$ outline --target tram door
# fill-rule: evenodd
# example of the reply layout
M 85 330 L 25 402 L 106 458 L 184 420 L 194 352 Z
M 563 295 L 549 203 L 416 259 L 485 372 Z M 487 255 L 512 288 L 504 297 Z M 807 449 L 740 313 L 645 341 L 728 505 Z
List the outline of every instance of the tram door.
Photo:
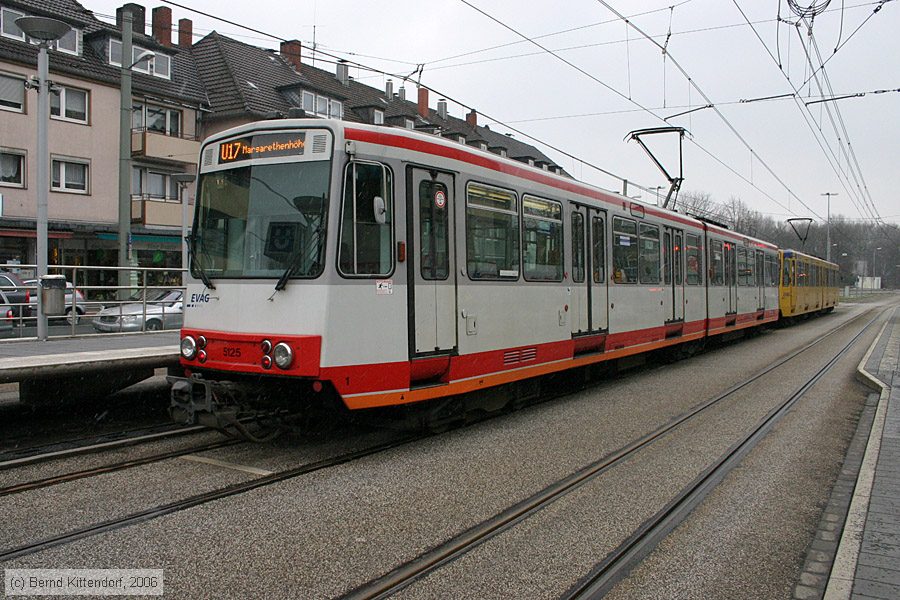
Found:
M 737 303 L 736 248 L 734 242 L 724 242 L 724 249 L 725 273 L 725 281 L 727 296 L 727 310 L 726 314 L 735 314 L 737 311 Z
M 454 208 L 455 192 L 453 175 L 439 171 L 407 167 L 408 261 L 408 289 L 410 313 L 410 356 L 449 354 L 457 346 L 456 308 L 456 275 L 454 237 Z
M 666 317 L 666 322 L 673 322 L 684 321 L 684 275 L 683 262 L 684 258 L 683 249 L 683 231 L 668 227 L 664 227 L 664 274 Z
M 606 267 L 606 212 L 594 208 L 578 205 L 572 205 L 571 221 L 572 237 L 572 270 L 571 274 L 572 290 L 572 331 L 573 335 L 605 332 L 608 328 L 608 283 Z

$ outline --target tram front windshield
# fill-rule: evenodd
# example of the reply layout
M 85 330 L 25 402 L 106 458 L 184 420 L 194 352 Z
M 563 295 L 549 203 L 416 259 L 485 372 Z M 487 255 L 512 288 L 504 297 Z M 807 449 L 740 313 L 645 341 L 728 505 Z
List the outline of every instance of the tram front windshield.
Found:
M 305 278 L 318 277 L 323 269 L 330 169 L 330 161 L 324 161 L 246 164 L 234 168 L 202 174 L 198 183 L 198 212 L 192 239 L 193 273 L 196 278 L 201 268 L 209 278 L 279 278 L 289 269 L 292 277 Z

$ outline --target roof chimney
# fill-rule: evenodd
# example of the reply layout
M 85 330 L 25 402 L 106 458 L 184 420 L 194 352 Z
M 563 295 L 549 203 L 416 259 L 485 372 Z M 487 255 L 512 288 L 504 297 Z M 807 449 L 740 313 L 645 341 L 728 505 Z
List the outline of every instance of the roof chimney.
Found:
M 428 89 L 423 87 L 418 87 L 418 114 L 424 118 L 427 118 L 429 109 L 428 104 Z
M 336 76 L 338 80 L 341 84 L 345 86 L 349 86 L 349 68 L 345 60 L 340 60 L 337 65 L 336 70 Z
M 141 35 L 145 35 L 145 8 L 141 5 L 134 3 L 128 3 L 116 9 L 116 24 L 121 31 L 123 20 L 123 15 L 126 10 L 132 14 L 132 28 L 133 32 Z
M 405 86 L 401 85 L 398 91 L 398 95 L 400 100 L 405 101 L 406 99 L 406 95 Z
M 185 49 L 190 49 L 193 43 L 192 20 L 185 18 L 183 18 L 178 21 L 178 46 Z
M 283 58 L 293 66 L 295 70 L 299 71 L 302 65 L 301 56 L 302 46 L 300 40 L 281 41 L 280 48 L 280 52 Z
M 389 101 L 393 99 L 393 81 L 389 78 L 386 83 L 385 91 L 385 95 Z
M 438 114 L 441 119 L 446 120 L 448 115 L 447 110 L 447 101 L 444 99 L 439 99 L 437 105 L 437 110 Z
M 153 38 L 163 45 L 168 47 L 172 46 L 171 32 L 172 28 L 172 13 L 171 8 L 162 6 L 152 9 L 152 34 Z
M 473 127 L 477 127 L 477 113 L 473 108 L 466 116 L 466 123 Z

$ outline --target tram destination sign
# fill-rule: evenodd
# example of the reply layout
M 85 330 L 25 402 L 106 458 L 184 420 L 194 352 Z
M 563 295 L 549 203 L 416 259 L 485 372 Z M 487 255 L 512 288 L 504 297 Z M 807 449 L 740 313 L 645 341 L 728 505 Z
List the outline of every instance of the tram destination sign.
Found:
M 227 141 L 219 144 L 219 164 L 226 164 L 235 162 L 261 158 L 290 157 L 302 156 L 304 153 L 306 132 L 301 132 L 287 133 L 259 134 L 242 138 Z

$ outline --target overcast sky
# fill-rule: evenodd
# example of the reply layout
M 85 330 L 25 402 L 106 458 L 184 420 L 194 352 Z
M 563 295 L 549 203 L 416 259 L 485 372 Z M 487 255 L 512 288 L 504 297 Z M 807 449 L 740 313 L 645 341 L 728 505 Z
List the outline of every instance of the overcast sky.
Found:
M 388 2 L 337 0 L 223 2 L 215 0 L 184 0 L 181 4 L 284 38 L 297 39 L 332 53 L 392 73 L 409 75 L 422 63 L 421 82 L 480 112 L 479 125 L 501 121 L 577 157 L 579 161 L 542 146 L 544 151 L 577 178 L 621 192 L 622 182 L 593 170 L 587 162 L 651 189 L 668 184 L 636 143 L 623 140 L 631 130 L 667 125 L 663 118 L 706 105 L 705 94 L 722 115 L 709 108 L 669 119 L 668 124 L 686 128 L 690 134 L 684 145 L 684 192 L 711 194 L 718 202 L 737 196 L 754 209 L 779 219 L 827 214 L 824 192 L 836 192 L 830 211 L 855 220 L 871 216 L 862 206 L 863 195 L 886 221 L 900 223 L 900 200 L 896 191 L 900 132 L 900 92 L 870 93 L 900 88 L 900 2 L 889 1 L 872 17 L 879 3 L 868 0 L 835 0 L 813 21 L 813 47 L 805 29 L 778 22 L 779 2 L 751 0 L 606 0 L 609 5 L 666 48 L 669 57 L 597 0 L 569 0 L 559 3 L 512 0 L 392 0 Z M 173 23 L 184 16 L 193 20 L 195 40 L 213 30 L 258 46 L 277 48 L 279 41 L 173 6 Z M 806 52 L 818 68 L 817 46 L 835 96 L 868 92 L 865 96 L 809 105 L 808 113 L 803 102 L 833 96 L 822 76 L 802 85 L 811 75 Z M 668 167 L 677 172 L 674 138 L 653 142 Z M 100 15 L 112 15 L 121 3 L 108 0 L 82 0 L 85 7 Z M 387 77 L 352 68 L 350 75 L 381 89 Z M 801 91 L 802 100 L 739 101 L 791 93 L 791 84 Z M 654 203 L 656 193 L 630 188 L 629 194 Z M 785 0 L 781 0 L 781 18 L 796 22 Z M 468 109 L 450 103 L 450 113 L 461 118 Z M 508 28 L 529 37 L 561 58 L 555 57 Z M 692 87 L 673 61 L 686 71 L 696 87 Z M 407 83 L 408 98 L 415 98 L 414 83 Z M 146 3 L 148 24 L 151 9 L 161 3 Z M 317 66 L 333 71 L 332 64 L 317 62 Z M 814 0 L 796 0 L 807 6 Z

